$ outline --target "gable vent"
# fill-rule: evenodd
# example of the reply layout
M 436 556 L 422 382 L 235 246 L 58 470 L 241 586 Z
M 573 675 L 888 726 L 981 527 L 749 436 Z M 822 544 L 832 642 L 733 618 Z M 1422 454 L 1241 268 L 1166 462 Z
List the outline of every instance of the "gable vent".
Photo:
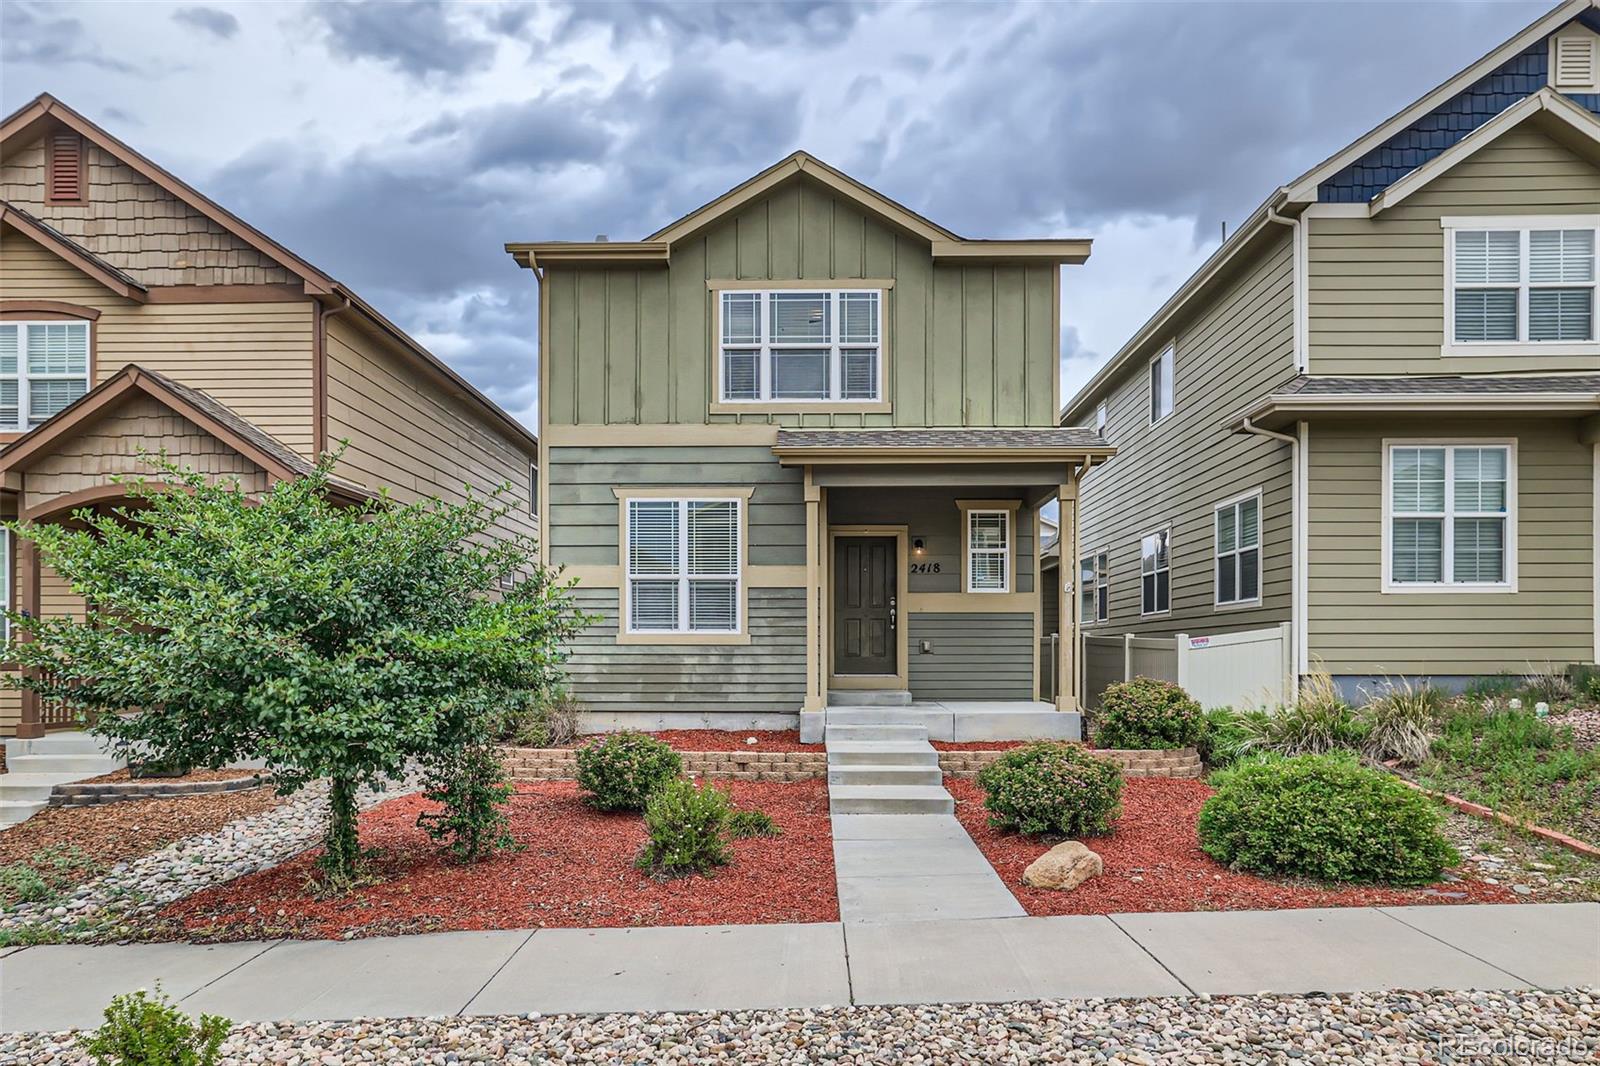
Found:
M 1593 86 L 1596 80 L 1594 71 L 1597 39 L 1593 34 L 1582 34 L 1555 38 L 1552 62 L 1554 87 L 1558 89 L 1586 90 Z
M 84 198 L 84 148 L 81 136 L 74 132 L 62 131 L 51 134 L 48 143 L 46 175 L 47 193 L 47 203 L 73 203 L 82 202 Z

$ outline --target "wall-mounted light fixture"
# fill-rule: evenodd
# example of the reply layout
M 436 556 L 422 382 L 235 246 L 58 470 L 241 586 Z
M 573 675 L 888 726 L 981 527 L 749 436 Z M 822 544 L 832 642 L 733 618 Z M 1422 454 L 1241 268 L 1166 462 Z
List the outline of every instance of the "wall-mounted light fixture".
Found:
M 925 543 L 923 538 L 914 538 L 912 546 L 914 554 L 921 556 L 925 551 Z

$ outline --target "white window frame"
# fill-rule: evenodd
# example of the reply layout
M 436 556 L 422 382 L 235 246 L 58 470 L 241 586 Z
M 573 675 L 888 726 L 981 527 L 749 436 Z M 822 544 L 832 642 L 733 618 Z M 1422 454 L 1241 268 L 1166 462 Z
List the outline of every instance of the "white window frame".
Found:
M 18 386 L 18 421 L 14 424 L 0 423 L 0 433 L 27 433 L 48 418 L 36 423 L 31 422 L 29 382 L 34 380 L 41 381 L 63 380 L 68 381 L 83 380 L 85 394 L 93 388 L 94 360 L 94 321 L 80 318 L 63 318 L 50 320 L 11 319 L 0 322 L 2 326 L 14 326 L 18 328 L 18 364 L 16 378 Z M 85 345 L 85 373 L 49 373 L 29 374 L 27 362 L 27 335 L 30 328 L 64 326 L 80 326 L 84 329 Z
M 1583 356 L 1600 355 L 1600 215 L 1525 215 L 1521 216 L 1447 216 L 1440 219 L 1444 240 L 1444 330 L 1441 354 L 1445 356 Z M 1591 290 L 1591 331 L 1595 336 L 1589 341 L 1534 341 L 1525 339 L 1529 328 L 1528 295 L 1531 288 L 1582 288 L 1580 283 L 1533 283 L 1530 279 L 1529 247 L 1531 230 L 1591 229 L 1596 231 L 1597 260 L 1594 280 L 1589 283 Z M 1495 289 L 1517 288 L 1517 327 L 1519 339 L 1515 341 L 1457 341 L 1455 326 L 1455 292 L 1456 238 L 1459 231 L 1514 230 L 1520 233 L 1519 279 L 1515 286 L 1509 283 L 1485 284 L 1477 287 Z
M 1173 550 L 1172 527 L 1170 523 L 1146 531 L 1140 535 L 1138 548 L 1140 561 L 1139 568 L 1139 582 L 1140 614 L 1141 618 L 1170 615 L 1173 595 Z M 1168 577 L 1168 602 L 1166 608 L 1146 611 L 1143 593 L 1145 572 L 1143 567 L 1144 553 L 1144 540 L 1163 533 L 1167 536 L 1167 564 L 1164 569 Z M 1164 571 L 1160 568 L 1155 568 L 1150 573 L 1157 575 Z
M 1148 362 L 1146 384 L 1146 399 L 1149 415 L 1149 423 L 1152 427 L 1170 418 L 1176 409 L 1175 371 L 1176 357 L 1176 343 L 1170 342 Z M 1158 414 L 1158 406 L 1164 398 L 1167 408 Z M 1158 389 L 1155 376 L 1159 369 L 1162 375 Z
M 1433 594 L 1514 593 L 1518 591 L 1517 542 L 1518 510 L 1517 438 L 1487 438 L 1479 439 L 1452 437 L 1448 438 L 1383 438 L 1382 443 L 1382 472 L 1381 591 L 1385 594 Z M 1393 503 L 1392 456 L 1394 448 L 1437 447 L 1446 449 L 1445 484 L 1445 508 L 1443 512 L 1443 543 L 1441 565 L 1442 582 L 1395 582 L 1392 578 Z M 1506 510 L 1503 516 L 1477 512 L 1459 513 L 1454 508 L 1454 461 L 1456 448 L 1496 448 L 1507 448 Z M 1496 583 L 1451 581 L 1449 577 L 1453 571 L 1454 518 L 1476 516 L 1505 518 L 1505 554 L 1504 581 Z
M 818 287 L 787 287 L 778 289 L 734 288 L 713 290 L 714 306 L 713 349 L 716 367 L 714 404 L 757 407 L 779 406 L 865 408 L 882 406 L 887 400 L 887 347 L 885 329 L 887 290 L 871 287 Z M 870 347 L 865 344 L 843 342 L 840 330 L 841 296 L 845 295 L 872 295 L 876 297 L 877 322 L 876 363 L 875 395 L 869 398 L 843 398 L 843 349 Z M 782 343 L 774 345 L 771 338 L 771 298 L 775 295 L 825 294 L 829 296 L 829 340 L 825 343 Z M 829 396 L 820 398 L 772 397 L 772 354 L 775 349 L 829 349 Z M 753 398 L 730 398 L 725 391 L 725 352 L 726 348 L 755 348 L 758 354 L 760 395 Z M 731 295 L 755 295 L 757 299 L 758 344 L 725 344 L 723 326 L 724 297 Z
M 1102 400 L 1097 405 L 1095 419 L 1095 427 L 1097 435 L 1104 439 L 1105 437 L 1105 432 L 1108 422 L 1108 413 L 1106 400 Z
M 1264 579 L 1263 555 L 1264 525 L 1262 510 L 1262 489 L 1257 487 L 1216 504 L 1213 509 L 1212 531 L 1214 551 L 1213 572 L 1214 610 L 1223 611 L 1259 607 L 1262 602 Z M 1234 508 L 1251 499 L 1256 500 L 1257 524 L 1257 540 L 1254 547 L 1257 557 L 1257 572 L 1256 595 L 1249 599 L 1237 599 L 1226 601 L 1221 599 L 1220 565 L 1225 556 L 1233 559 L 1235 570 L 1235 591 L 1239 588 L 1238 558 L 1245 551 L 1251 550 L 1236 543 L 1234 550 L 1225 553 L 1220 550 L 1220 542 L 1216 541 L 1217 517 L 1224 510 Z
M 620 628 L 629 637 L 724 637 L 743 635 L 745 627 L 745 594 L 744 561 L 747 510 L 745 497 L 717 495 L 661 496 L 639 494 L 618 496 L 622 512 L 622 584 Z M 631 609 L 632 587 L 636 578 L 631 568 L 632 506 L 633 502 L 674 503 L 678 508 L 678 572 L 671 578 L 661 575 L 638 575 L 637 580 L 676 580 L 678 584 L 678 620 L 673 629 L 640 629 L 633 626 Z M 694 577 L 711 580 L 731 580 L 735 583 L 734 596 L 736 623 L 733 629 L 694 629 L 689 627 L 690 607 L 689 586 L 692 579 L 688 571 L 689 547 L 688 505 L 695 503 L 734 503 L 736 519 L 735 555 L 732 573 L 717 575 L 700 574 Z
M 1080 626 L 1092 626 L 1106 623 L 1109 619 L 1109 550 L 1104 548 L 1079 558 L 1078 583 L 1076 602 L 1076 611 Z M 1093 606 L 1092 617 L 1084 618 L 1082 595 L 1084 591 L 1083 569 L 1086 561 L 1094 573 L 1092 599 Z
M 1005 508 L 984 508 L 972 507 L 963 509 L 965 554 L 963 583 L 967 592 L 978 594 L 1004 594 L 1011 593 L 1015 538 L 1015 510 Z M 980 548 L 976 546 L 972 535 L 974 517 L 999 515 L 1005 523 L 1005 544 L 1000 548 Z M 1001 586 L 992 588 L 979 588 L 974 586 L 972 580 L 972 562 L 978 553 L 986 555 L 999 555 L 1001 563 Z

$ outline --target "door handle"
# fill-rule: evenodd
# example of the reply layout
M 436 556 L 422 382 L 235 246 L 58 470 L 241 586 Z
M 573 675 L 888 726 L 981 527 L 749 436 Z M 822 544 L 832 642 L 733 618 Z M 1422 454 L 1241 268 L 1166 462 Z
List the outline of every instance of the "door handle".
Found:
M 897 611 L 895 598 L 891 598 L 889 606 L 889 624 L 891 629 L 896 628 L 896 621 Z

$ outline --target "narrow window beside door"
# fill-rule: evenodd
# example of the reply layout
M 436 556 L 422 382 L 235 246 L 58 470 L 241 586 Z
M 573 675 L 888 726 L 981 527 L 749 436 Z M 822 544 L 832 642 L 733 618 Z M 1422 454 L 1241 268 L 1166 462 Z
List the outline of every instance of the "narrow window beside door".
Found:
M 966 515 L 968 526 L 968 558 L 967 562 L 968 592 L 1008 592 L 1010 573 L 1010 512 L 1003 510 L 967 510 Z
M 740 633 L 741 576 L 740 545 L 741 501 L 734 499 L 627 499 L 627 631 L 631 633 Z

